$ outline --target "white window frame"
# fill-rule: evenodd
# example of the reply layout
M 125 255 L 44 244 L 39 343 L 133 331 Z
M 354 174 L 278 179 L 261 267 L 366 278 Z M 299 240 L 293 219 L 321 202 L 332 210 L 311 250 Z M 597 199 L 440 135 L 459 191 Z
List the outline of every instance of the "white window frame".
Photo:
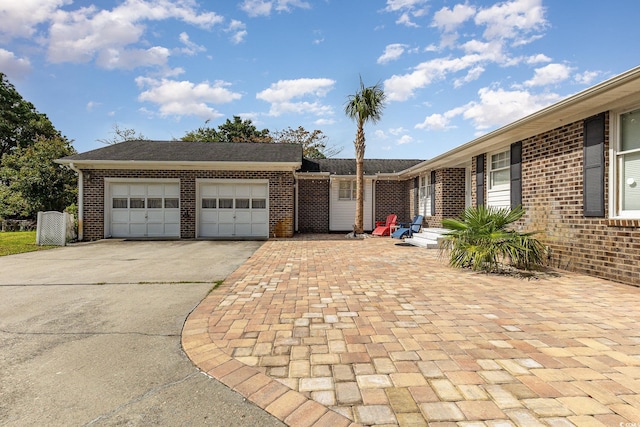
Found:
M 340 180 L 338 183 L 338 201 L 355 201 L 357 198 L 357 192 L 356 194 L 357 188 L 356 181 L 354 180 Z M 344 183 L 349 184 L 350 188 L 350 196 L 349 198 L 341 197 L 341 191 L 343 190 L 341 187 Z
M 621 196 L 622 187 L 628 183 L 623 182 L 622 166 L 625 155 L 640 153 L 640 148 L 625 151 L 621 151 L 622 138 L 621 137 L 621 119 L 622 115 L 635 111 L 640 110 L 640 104 L 633 107 L 617 111 L 612 111 L 610 118 L 610 145 L 609 152 L 610 158 L 609 162 L 610 166 L 609 175 L 609 210 L 611 218 L 640 219 L 640 210 L 623 210 L 621 205 L 622 194 Z M 640 185 L 640 180 L 636 180 L 635 185 Z
M 423 207 L 421 214 L 424 216 L 431 216 L 431 183 L 430 181 L 431 177 L 431 173 L 429 172 L 419 177 L 419 197 Z
M 508 179 L 506 183 L 497 185 L 493 185 L 493 178 L 495 173 L 500 172 L 506 170 L 510 172 L 510 153 L 510 149 L 492 153 L 488 156 L 487 191 L 501 191 L 510 189 L 510 179 Z M 498 168 L 493 169 L 493 160 L 494 156 L 503 155 L 506 153 L 506 165 Z

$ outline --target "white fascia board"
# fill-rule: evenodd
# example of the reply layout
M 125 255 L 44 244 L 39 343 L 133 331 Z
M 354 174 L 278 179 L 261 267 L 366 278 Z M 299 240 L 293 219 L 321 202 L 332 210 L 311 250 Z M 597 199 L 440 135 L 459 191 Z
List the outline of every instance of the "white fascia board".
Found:
M 265 162 L 208 162 L 204 161 L 182 162 L 166 161 L 162 162 L 150 161 L 119 161 L 97 160 L 69 160 L 59 159 L 54 162 L 61 164 L 68 164 L 72 163 L 81 169 L 115 169 L 124 170 L 128 169 L 143 170 L 217 170 L 252 171 L 290 171 L 294 172 L 301 167 L 301 162 L 283 162 L 279 163 Z
M 295 174 L 295 178 L 300 180 L 307 179 L 326 179 L 330 177 L 330 173 L 328 172 L 296 172 Z

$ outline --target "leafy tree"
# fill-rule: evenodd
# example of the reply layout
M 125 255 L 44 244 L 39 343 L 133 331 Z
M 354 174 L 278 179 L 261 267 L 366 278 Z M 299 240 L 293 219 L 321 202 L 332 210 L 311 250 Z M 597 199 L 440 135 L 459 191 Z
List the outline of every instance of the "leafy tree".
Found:
M 7 80 L 5 74 L 0 72 L 0 159 L 5 154 L 17 147 L 26 147 L 30 145 L 35 141 L 37 137 L 52 138 L 61 137 L 60 133 L 56 130 L 45 114 L 37 112 L 33 104 L 23 99 L 12 84 Z
M 354 233 L 363 233 L 364 188 L 364 172 L 363 168 L 365 149 L 365 140 L 364 125 L 368 122 L 376 123 L 381 119 L 383 110 L 385 106 L 386 95 L 378 82 L 373 86 L 365 87 L 360 77 L 360 89 L 353 95 L 349 95 L 345 110 L 346 115 L 357 123 L 357 129 L 356 138 L 354 142 L 356 159 L 356 208 Z
M 120 128 L 118 124 L 114 123 L 112 132 L 109 132 L 114 135 L 111 138 L 99 139 L 96 141 L 109 145 L 113 145 L 122 142 L 126 141 L 139 140 L 148 140 L 144 135 L 135 131 L 135 129 L 129 128 Z
M 16 148 L 10 153 L 3 156 L 0 171 L 0 216 L 18 218 L 35 218 L 38 211 L 63 210 L 75 201 L 77 191 L 76 186 L 77 180 L 74 172 L 54 163 L 52 160 L 76 153 L 69 141 L 62 137 L 47 139 L 43 137 L 37 137 L 34 143 L 28 146 Z
M 273 141 L 268 129 L 258 130 L 250 119 L 242 120 L 240 116 L 233 116 L 233 121 L 226 119 L 226 122 L 218 126 L 218 130 L 208 127 L 201 127 L 194 131 L 190 131 L 181 138 L 182 141 L 205 142 L 251 142 L 268 143 Z
M 303 146 L 303 157 L 310 158 L 321 159 L 334 156 L 342 151 L 342 147 L 327 147 L 326 141 L 328 137 L 320 130 L 308 131 L 301 126 L 296 129 L 289 127 L 285 130 L 273 132 L 273 141 L 276 143 L 284 143 L 299 144 Z
M 518 269 L 532 269 L 543 264 L 545 259 L 546 253 L 544 246 L 530 233 L 520 233 L 508 227 L 521 218 L 525 212 L 521 206 L 511 209 L 498 209 L 481 206 L 467 208 L 458 219 L 444 219 L 441 224 L 450 231 L 444 235 L 443 250 L 449 254 L 449 262 L 451 266 L 461 268 L 470 268 L 475 271 L 483 271 L 490 272 L 500 270 L 501 264 L 507 263 Z

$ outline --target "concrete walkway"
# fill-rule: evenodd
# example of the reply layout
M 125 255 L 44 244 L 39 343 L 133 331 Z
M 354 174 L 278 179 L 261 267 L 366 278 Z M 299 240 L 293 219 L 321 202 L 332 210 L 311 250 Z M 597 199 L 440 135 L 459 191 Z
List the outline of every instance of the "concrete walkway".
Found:
M 595 278 L 563 272 L 532 280 L 451 270 L 438 256 L 438 251 L 400 245 L 389 238 L 348 240 L 336 235 L 334 240 L 298 239 L 269 241 L 200 304 L 186 322 L 182 338 L 183 347 L 195 365 L 289 425 L 345 427 L 351 424 L 386 426 L 635 426 L 640 425 L 640 289 Z

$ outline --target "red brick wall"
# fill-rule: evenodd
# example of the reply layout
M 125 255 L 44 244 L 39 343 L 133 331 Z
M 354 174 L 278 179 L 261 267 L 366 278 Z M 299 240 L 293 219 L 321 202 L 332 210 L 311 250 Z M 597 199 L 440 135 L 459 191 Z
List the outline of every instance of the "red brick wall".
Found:
M 269 179 L 269 229 L 270 237 L 293 237 L 294 215 L 294 178 L 292 172 L 238 171 L 227 171 L 129 170 L 91 170 L 84 173 L 84 207 L 83 240 L 95 240 L 104 238 L 104 178 L 125 178 L 140 179 L 171 178 L 180 180 L 180 203 L 181 223 L 180 228 L 181 238 L 195 238 L 196 216 L 195 179 Z
M 329 218 L 330 206 L 329 208 L 330 183 L 329 179 L 300 179 L 298 182 L 298 231 L 304 233 L 329 233 Z
M 427 227 L 441 227 L 443 218 L 457 218 L 465 209 L 465 168 L 445 168 L 436 170 L 435 177 L 435 215 L 425 217 L 425 222 Z M 431 208 L 427 207 L 428 211 Z
M 396 214 L 399 221 L 404 221 L 412 215 L 408 210 L 409 202 L 408 193 L 405 191 L 406 183 L 402 181 L 392 180 L 377 180 L 375 183 L 375 204 L 374 221 L 385 221 L 388 214 Z

